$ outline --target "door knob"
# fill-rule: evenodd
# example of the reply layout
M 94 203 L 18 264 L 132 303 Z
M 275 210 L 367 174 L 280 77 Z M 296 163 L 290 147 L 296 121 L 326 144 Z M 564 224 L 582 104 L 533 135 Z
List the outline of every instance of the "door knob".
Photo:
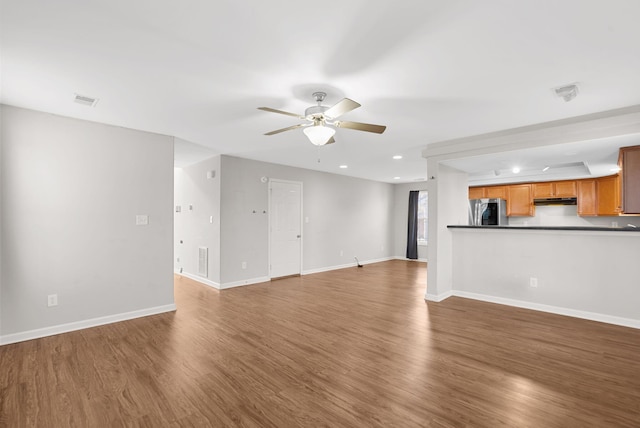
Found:
M 301 235 L 297 235 L 297 238 L 301 238 Z

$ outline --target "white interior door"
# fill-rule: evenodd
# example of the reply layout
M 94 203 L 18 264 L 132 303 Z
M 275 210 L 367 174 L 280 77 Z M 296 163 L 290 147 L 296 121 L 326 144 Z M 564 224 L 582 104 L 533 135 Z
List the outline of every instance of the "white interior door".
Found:
M 301 263 L 302 241 L 301 235 L 302 203 L 302 183 L 272 180 L 269 187 L 270 195 L 270 277 L 273 278 L 297 274 L 301 274 Z

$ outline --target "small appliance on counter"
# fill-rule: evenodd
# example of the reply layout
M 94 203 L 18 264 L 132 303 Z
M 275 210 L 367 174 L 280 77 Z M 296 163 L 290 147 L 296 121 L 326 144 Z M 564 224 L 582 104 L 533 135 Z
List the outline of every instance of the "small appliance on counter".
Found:
M 482 199 L 473 199 L 469 200 L 469 224 L 476 226 L 501 226 L 508 225 L 508 220 L 506 214 L 506 200 L 498 198 L 484 198 Z

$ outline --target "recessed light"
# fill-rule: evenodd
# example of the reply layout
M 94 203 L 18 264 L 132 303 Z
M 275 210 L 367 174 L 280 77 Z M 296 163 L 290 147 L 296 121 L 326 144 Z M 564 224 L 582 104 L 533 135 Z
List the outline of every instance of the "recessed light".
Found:
M 347 169 L 348 167 L 348 165 L 340 165 L 339 168 L 343 169 Z
M 515 174 L 519 173 L 521 170 L 520 168 L 516 166 L 517 167 L 513 167 L 512 172 Z
M 403 158 L 403 156 L 401 155 L 394 155 L 393 158 L 394 160 L 398 160 Z
M 397 176 L 392 178 L 395 180 L 398 180 L 402 177 Z

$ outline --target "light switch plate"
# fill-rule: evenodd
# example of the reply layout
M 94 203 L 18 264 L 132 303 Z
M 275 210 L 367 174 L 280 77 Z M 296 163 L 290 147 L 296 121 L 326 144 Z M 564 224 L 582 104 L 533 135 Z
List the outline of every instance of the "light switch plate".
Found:
M 148 225 L 148 215 L 136 215 L 136 225 Z

